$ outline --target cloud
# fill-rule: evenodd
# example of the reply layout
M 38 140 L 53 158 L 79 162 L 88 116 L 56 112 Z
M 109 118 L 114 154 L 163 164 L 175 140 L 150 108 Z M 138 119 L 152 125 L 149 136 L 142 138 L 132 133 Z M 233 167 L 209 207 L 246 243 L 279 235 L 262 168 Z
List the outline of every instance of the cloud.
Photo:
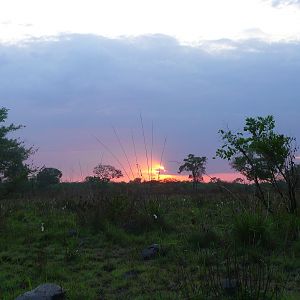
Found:
M 191 153 L 212 157 L 220 143 L 217 133 L 218 129 L 228 126 L 232 128 L 240 128 L 246 116 L 274 114 L 281 131 L 300 139 L 297 123 L 300 117 L 300 87 L 298 83 L 300 75 L 300 43 L 267 43 L 260 40 L 233 41 L 229 40 L 203 41 L 196 47 L 180 45 L 176 39 L 167 36 L 157 35 L 112 39 L 91 35 L 65 35 L 53 40 L 36 39 L 25 44 L 10 45 L 0 44 L 0 104 L 11 109 L 9 116 L 12 121 L 28 125 L 21 135 L 27 137 L 27 142 L 41 148 L 35 157 L 42 164 L 60 166 L 66 173 L 77 166 L 79 159 L 83 166 L 91 167 L 98 162 L 104 150 L 95 140 L 93 136 L 98 136 L 120 156 L 124 157 L 113 132 L 112 125 L 117 129 L 126 149 L 133 158 L 131 135 L 132 130 L 136 139 L 137 149 L 144 160 L 144 154 L 139 116 L 143 115 L 148 144 L 150 140 L 151 121 L 154 121 L 154 150 L 156 157 L 160 157 L 164 136 L 168 136 L 165 159 L 168 169 L 176 172 L 177 165 L 167 162 L 182 159 L 186 154 Z M 209 161 L 209 172 L 223 172 L 229 169 L 227 165 L 218 161 Z M 109 154 L 105 153 L 105 160 L 111 159 Z
M 279 6 L 294 5 L 300 5 L 300 0 L 272 0 L 271 2 L 273 6 Z

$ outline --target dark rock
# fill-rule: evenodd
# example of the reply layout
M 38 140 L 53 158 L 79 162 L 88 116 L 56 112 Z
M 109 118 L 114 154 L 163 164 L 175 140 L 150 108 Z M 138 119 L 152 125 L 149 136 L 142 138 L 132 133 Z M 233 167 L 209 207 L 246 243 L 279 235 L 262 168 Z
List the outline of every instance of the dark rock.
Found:
M 233 279 L 229 279 L 228 278 L 221 280 L 221 284 L 222 288 L 227 295 L 232 296 L 236 294 L 238 288 L 238 284 L 237 280 Z
M 18 296 L 15 300 L 64 300 L 65 298 L 65 293 L 63 289 L 59 286 L 54 284 L 48 283 L 40 285 L 39 286 L 31 291 L 27 292 L 22 295 Z
M 152 244 L 152 245 L 144 249 L 143 249 L 142 253 L 142 257 L 144 260 L 148 260 L 153 259 L 158 255 L 159 251 L 159 245 L 157 244 Z

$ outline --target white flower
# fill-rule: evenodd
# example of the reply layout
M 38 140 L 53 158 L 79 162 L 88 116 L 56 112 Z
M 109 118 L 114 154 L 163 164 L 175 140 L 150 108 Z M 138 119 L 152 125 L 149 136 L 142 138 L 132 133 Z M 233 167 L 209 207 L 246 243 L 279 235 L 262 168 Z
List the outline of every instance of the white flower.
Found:
M 154 219 L 158 219 L 158 216 L 155 214 L 153 214 Z
M 44 232 L 45 228 L 44 227 L 44 223 L 41 223 L 41 231 Z

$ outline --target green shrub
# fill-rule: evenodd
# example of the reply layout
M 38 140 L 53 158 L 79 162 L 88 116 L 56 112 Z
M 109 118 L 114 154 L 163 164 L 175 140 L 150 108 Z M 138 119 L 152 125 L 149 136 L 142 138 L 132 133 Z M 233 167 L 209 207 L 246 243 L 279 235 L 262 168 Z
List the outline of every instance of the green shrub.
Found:
M 212 299 L 226 299 L 247 300 L 257 300 L 261 299 L 276 300 L 280 300 L 286 286 L 286 277 L 280 268 L 275 267 L 270 264 L 270 261 L 262 259 L 254 262 L 252 255 L 248 256 L 248 254 L 240 256 L 235 250 L 227 252 L 224 259 L 221 255 L 219 258 L 219 262 L 215 265 L 206 265 L 204 271 L 206 280 L 203 281 L 202 286 L 202 290 L 207 299 L 211 299 L 209 296 L 212 296 Z
M 105 225 L 104 232 L 106 239 L 114 244 L 116 244 L 122 246 L 126 246 L 131 245 L 134 243 L 138 243 L 141 241 L 141 237 L 128 234 L 121 228 L 120 228 L 113 224 L 107 222 Z
M 300 258 L 300 240 L 299 240 L 293 243 L 293 245 L 292 250 L 294 254 L 294 255 L 296 258 Z
M 239 243 L 243 245 L 247 245 L 268 247 L 271 246 L 271 228 L 272 224 L 269 219 L 259 214 L 246 212 L 241 214 L 234 218 L 233 226 L 232 231 L 234 240 Z
M 154 230 L 167 231 L 171 229 L 171 227 L 166 221 L 165 217 L 167 213 L 166 204 L 163 200 L 157 197 L 150 197 L 145 199 L 145 198 L 140 199 L 139 203 L 135 206 L 130 215 L 130 217 L 124 218 L 123 227 L 127 232 L 138 234 Z
M 208 230 L 200 232 L 194 232 L 189 235 L 187 239 L 187 241 L 190 247 L 194 249 L 208 248 L 213 247 L 220 244 L 220 238 L 216 233 L 216 232 L 210 229 L 208 229 Z
M 157 224 L 159 227 L 160 220 L 154 218 L 154 217 L 147 214 L 146 213 L 136 212 L 136 214 L 134 215 L 123 224 L 123 229 L 124 227 L 125 231 L 133 234 L 139 234 L 153 230 L 156 226 Z
M 295 241 L 299 239 L 300 239 L 300 217 L 296 215 L 286 214 L 285 214 L 278 216 L 275 220 L 278 233 L 282 241 L 282 238 L 285 242 L 285 246 L 286 245 L 288 241 Z
M 88 221 L 94 233 L 95 232 L 99 232 L 103 230 L 105 225 L 106 221 L 103 211 L 98 207 L 94 208 L 96 209 L 90 211 L 90 217 Z
M 65 260 L 69 262 L 70 261 L 77 259 L 79 257 L 78 240 L 75 238 L 71 238 L 66 241 L 65 250 Z
M 113 196 L 108 198 L 103 201 L 102 206 L 104 213 L 105 218 L 110 221 L 115 223 L 122 224 L 124 219 L 125 220 L 131 216 L 133 212 L 134 202 L 128 197 L 120 195 L 116 196 Z
M 106 222 L 110 222 L 115 224 L 122 225 L 126 220 L 130 219 L 133 214 L 134 210 L 134 204 L 132 200 L 124 196 L 116 195 L 118 196 L 109 195 L 109 196 L 97 199 L 92 202 L 79 202 L 75 208 L 79 223 L 83 226 L 89 225 L 95 233 L 96 232 L 103 231 Z

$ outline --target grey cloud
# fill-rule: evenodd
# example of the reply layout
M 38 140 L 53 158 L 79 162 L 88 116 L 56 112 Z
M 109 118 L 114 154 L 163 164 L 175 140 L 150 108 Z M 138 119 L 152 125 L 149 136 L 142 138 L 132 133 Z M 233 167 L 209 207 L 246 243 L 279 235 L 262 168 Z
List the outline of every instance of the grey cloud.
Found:
M 273 6 L 288 5 L 300 5 L 300 0 L 272 0 L 271 2 Z
M 116 145 L 112 134 L 111 125 L 119 128 L 121 137 L 130 137 L 131 128 L 140 137 L 139 113 L 143 114 L 146 128 L 154 119 L 157 140 L 162 140 L 165 134 L 169 135 L 167 156 L 169 160 L 179 160 L 188 153 L 192 152 L 212 157 L 219 144 L 217 130 L 228 125 L 233 128 L 240 127 L 246 116 L 274 114 L 282 131 L 300 138 L 300 133 L 297 128 L 300 115 L 300 45 L 296 43 L 266 43 L 261 40 L 251 40 L 239 42 L 229 40 L 203 41 L 199 47 L 182 46 L 174 38 L 160 35 L 113 39 L 90 35 L 66 35 L 53 40 L 37 40 L 20 45 L 0 45 L 0 104 L 11 109 L 11 117 L 14 121 L 28 125 L 26 130 L 21 133 L 28 136 L 28 140 L 45 150 L 51 149 L 57 151 L 70 149 L 87 152 L 100 146 L 92 139 L 92 134 L 97 134 L 110 144 Z M 211 171 L 222 171 L 218 162 L 210 162 Z

